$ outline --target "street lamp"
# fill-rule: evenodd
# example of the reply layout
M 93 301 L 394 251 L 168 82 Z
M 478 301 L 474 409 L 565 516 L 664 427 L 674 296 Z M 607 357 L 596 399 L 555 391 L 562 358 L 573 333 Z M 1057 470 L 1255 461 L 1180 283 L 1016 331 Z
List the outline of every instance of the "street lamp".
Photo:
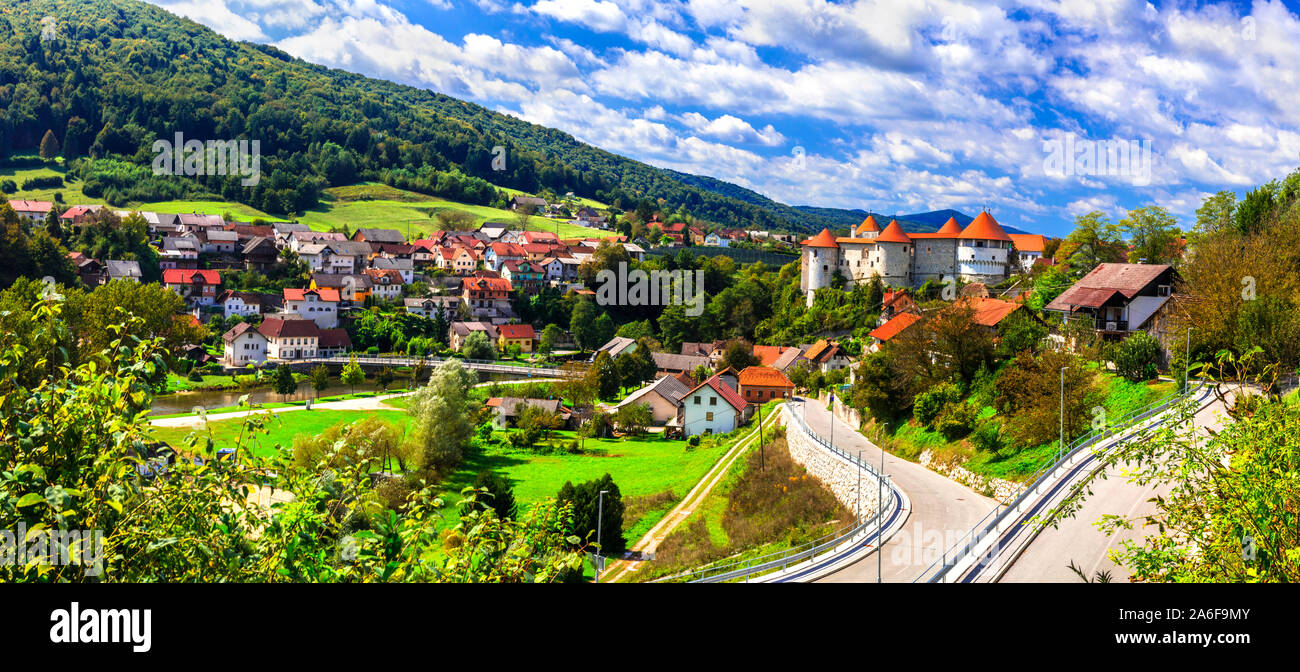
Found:
M 600 490 L 598 496 L 598 514 L 597 537 L 597 548 L 596 561 L 594 569 L 595 575 L 595 583 L 599 583 L 599 576 L 601 569 L 601 550 L 601 531 L 603 519 L 603 496 L 609 491 L 605 490 Z
M 1190 335 L 1194 327 L 1187 327 L 1187 333 L 1185 347 L 1185 365 L 1184 388 L 1184 394 L 1190 389 Z
M 1071 367 L 1062 367 L 1060 371 L 1060 431 L 1058 449 L 1058 462 L 1064 455 L 1064 372 Z
M 856 496 L 857 494 L 857 505 L 856 524 L 861 525 L 861 485 L 862 463 L 862 450 L 859 450 L 857 454 L 857 466 L 858 468 Z

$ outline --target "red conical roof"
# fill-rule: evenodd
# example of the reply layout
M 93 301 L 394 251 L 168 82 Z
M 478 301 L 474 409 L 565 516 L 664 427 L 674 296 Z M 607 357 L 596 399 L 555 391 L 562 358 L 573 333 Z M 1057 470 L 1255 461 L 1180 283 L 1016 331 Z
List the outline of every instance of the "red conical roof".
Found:
M 833 248 L 839 247 L 836 240 L 829 230 L 824 228 L 820 233 L 809 239 L 802 241 L 801 244 L 812 247 Z
M 878 232 L 882 230 L 872 214 L 868 214 L 866 218 L 859 224 L 856 230 L 858 234 L 874 232 Z
M 961 232 L 958 238 L 965 239 L 992 240 L 996 241 L 1011 242 L 1012 240 L 988 212 L 983 211 Z
M 912 241 L 903 230 L 896 220 L 891 220 L 890 224 L 874 239 L 877 242 L 911 243 Z
M 962 232 L 962 228 L 961 227 L 954 217 L 950 217 L 947 221 L 936 233 L 947 235 L 956 236 Z

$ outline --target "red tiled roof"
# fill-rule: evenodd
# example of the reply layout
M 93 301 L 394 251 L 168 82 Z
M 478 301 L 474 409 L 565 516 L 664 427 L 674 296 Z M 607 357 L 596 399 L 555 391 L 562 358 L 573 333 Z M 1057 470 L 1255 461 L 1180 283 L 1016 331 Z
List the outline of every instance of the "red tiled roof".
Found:
M 215 270 L 185 269 L 167 269 L 163 271 L 163 284 L 189 284 L 193 282 L 193 278 L 197 275 L 202 277 L 202 281 L 206 284 L 219 285 L 221 284 L 220 274 Z
M 339 291 L 335 289 L 324 288 L 315 290 L 298 288 L 285 288 L 282 293 L 285 301 L 302 301 L 309 292 L 316 293 L 321 301 L 332 302 L 337 302 L 340 300 Z
M 502 256 L 513 256 L 522 257 L 526 256 L 526 252 L 522 246 L 513 243 L 495 242 L 490 246 L 495 255 Z
M 887 341 L 891 339 L 908 327 L 920 320 L 920 316 L 910 313 L 902 313 L 889 320 L 884 324 L 870 332 L 870 336 L 881 341 Z
M 1126 298 L 1131 298 L 1169 269 L 1170 265 L 1131 264 L 1121 263 L 1103 263 L 1086 275 L 1045 307 L 1048 310 L 1068 310 L 1082 306 L 1091 307 L 1100 307 L 1116 293 L 1120 293 Z
M 319 330 L 318 348 L 339 348 L 350 349 L 351 345 L 350 338 L 345 329 L 338 328 Z
M 872 214 L 868 214 L 866 218 L 859 224 L 855 231 L 859 235 L 872 232 L 880 232 L 881 228 Z
M 890 224 L 874 239 L 877 242 L 910 243 L 913 242 L 904 231 L 896 220 L 891 220 Z
M 364 269 L 364 273 L 374 281 L 378 282 L 386 278 L 389 284 L 402 285 L 402 279 L 401 272 L 396 269 Z
M 739 373 L 738 379 L 740 386 L 785 387 L 793 387 L 793 383 L 781 372 L 774 368 L 767 366 L 749 366 Z
M 809 239 L 802 241 L 800 245 L 805 245 L 810 247 L 833 248 L 838 247 L 835 237 L 831 234 L 829 230 L 824 228 L 820 233 Z
M 259 332 L 268 338 L 293 337 L 319 337 L 320 331 L 315 322 L 309 319 L 295 319 L 265 318 L 258 328 Z
M 513 291 L 513 287 L 508 279 L 487 277 L 476 277 L 465 281 L 463 286 L 467 289 L 481 291 L 500 291 L 509 292 Z
M 1040 234 L 1008 234 L 1014 243 L 1017 250 L 1024 252 L 1036 252 L 1040 253 L 1044 252 L 1046 241 L 1046 237 Z
M 954 237 L 958 235 L 962 232 L 962 228 L 955 219 L 955 217 L 950 217 L 940 229 L 935 233 Z
M 762 366 L 772 366 L 787 350 L 796 349 L 786 346 L 777 346 L 755 345 L 753 348 L 753 354 L 758 357 Z
M 532 339 L 536 338 L 535 330 L 531 324 L 504 324 L 497 327 L 499 337 L 510 340 L 521 339 Z
M 9 200 L 8 203 L 16 212 L 47 212 L 53 208 L 53 203 L 51 202 L 24 200 Z
M 983 211 L 956 237 L 963 239 L 994 240 L 1012 243 L 1011 239 L 989 213 Z
M 953 305 L 970 307 L 974 310 L 973 321 L 983 326 L 995 327 L 1004 319 L 1017 310 L 1023 308 L 1023 304 L 1009 302 L 998 299 L 978 297 L 963 297 Z
M 691 390 L 686 396 L 690 396 L 703 387 L 709 386 L 738 411 L 742 411 L 746 408 L 747 402 L 740 396 L 738 392 L 720 379 L 719 374 L 716 374 L 711 377 Z

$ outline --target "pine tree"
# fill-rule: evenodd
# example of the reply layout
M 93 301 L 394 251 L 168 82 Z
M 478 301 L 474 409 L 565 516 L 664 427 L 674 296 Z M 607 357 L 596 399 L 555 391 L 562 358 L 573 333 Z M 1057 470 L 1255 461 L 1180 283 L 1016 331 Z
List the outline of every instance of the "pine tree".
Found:
M 42 159 L 50 160 L 58 156 L 60 151 L 59 144 L 52 131 L 48 129 L 40 144 L 40 148 L 39 152 Z

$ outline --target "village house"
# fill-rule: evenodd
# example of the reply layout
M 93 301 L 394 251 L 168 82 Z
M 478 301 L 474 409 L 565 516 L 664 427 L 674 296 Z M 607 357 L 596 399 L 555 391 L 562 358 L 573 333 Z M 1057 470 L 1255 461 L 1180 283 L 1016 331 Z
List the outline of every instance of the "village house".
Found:
M 242 322 L 224 333 L 222 337 L 224 348 L 223 363 L 230 367 L 241 367 L 251 365 L 258 366 L 267 360 L 268 340 L 259 330 L 246 322 Z
M 329 289 L 338 291 L 341 309 L 363 304 L 370 295 L 372 290 L 372 276 L 366 273 L 349 274 L 313 273 L 311 277 L 310 289 Z
M 485 222 L 474 232 L 474 236 L 481 241 L 485 243 L 489 243 L 500 241 L 506 234 L 510 225 L 499 222 Z
M 495 343 L 497 339 L 497 328 L 489 322 L 473 321 L 453 321 L 450 326 L 448 339 L 450 348 L 455 351 L 459 351 L 463 345 L 465 340 L 472 332 L 482 332 L 486 335 L 490 343 Z
M 496 271 L 501 271 L 503 264 L 508 261 L 524 261 L 529 257 L 520 244 L 502 242 L 495 242 L 486 247 L 484 254 L 484 263 L 487 268 Z
M 187 236 L 181 235 L 165 237 L 162 241 L 159 257 L 160 268 L 164 270 L 173 269 L 197 269 L 199 246 L 197 239 Z
M 415 281 L 414 274 L 414 262 L 410 259 L 380 257 L 376 257 L 371 260 L 370 264 L 372 269 L 383 270 L 393 270 L 399 272 L 403 284 L 409 284 Z
M 94 217 L 99 211 L 103 210 L 103 206 L 99 205 L 74 205 L 62 213 L 59 218 L 62 224 L 73 226 L 82 225 L 92 221 Z
M 284 311 L 294 313 L 312 321 L 321 329 L 335 328 L 338 324 L 338 320 L 340 296 L 338 290 L 328 289 L 315 289 L 285 288 L 283 292 L 284 304 Z
M 669 376 L 683 373 L 690 374 L 700 366 L 711 368 L 712 365 L 708 357 L 668 353 L 654 352 L 650 354 L 655 363 L 658 377 Z
M 504 279 L 509 280 L 514 287 L 522 288 L 527 295 L 534 295 L 539 292 L 544 276 L 544 271 L 537 263 L 528 261 L 507 261 L 502 265 L 501 274 Z
M 274 294 L 226 290 L 218 296 L 216 303 L 222 307 L 223 317 L 228 318 L 233 315 L 248 316 L 274 313 L 282 308 L 281 294 Z
M 750 366 L 741 371 L 738 376 L 738 391 L 740 395 L 747 403 L 760 405 L 765 402 L 774 399 L 787 399 L 791 397 L 795 386 L 782 372 L 767 366 Z
M 498 335 L 497 347 L 501 352 L 505 352 L 512 346 L 518 346 L 523 353 L 532 353 L 536 350 L 537 335 L 532 324 L 503 324 L 496 327 Z
M 742 425 L 745 417 L 747 404 L 737 391 L 722 380 L 718 375 L 714 375 L 682 396 L 674 426 L 681 428 L 683 435 L 688 436 L 709 433 L 719 434 L 731 432 Z
M 493 423 L 497 428 L 504 429 L 514 426 L 519 414 L 524 407 L 531 406 L 539 408 L 558 417 L 566 428 L 572 428 L 573 420 L 572 411 L 566 407 L 557 399 L 518 398 L 513 397 L 492 397 L 486 401 L 485 406 L 494 411 Z
M 541 212 L 547 208 L 548 202 L 543 198 L 521 195 L 516 195 L 511 198 L 508 203 L 509 210 L 516 211 L 522 208 L 531 208 L 533 212 Z
M 347 354 L 351 349 L 350 338 L 345 329 L 338 328 L 320 330 L 318 339 L 317 356 L 322 357 L 332 357 Z
M 279 258 L 279 250 L 273 238 L 261 236 L 256 236 L 247 240 L 240 251 L 246 269 L 264 272 L 274 267 Z
M 405 283 L 401 271 L 394 269 L 387 269 L 371 268 L 364 271 L 371 284 L 371 295 L 377 298 L 387 300 L 395 300 L 401 296 Z
M 839 346 L 836 342 L 823 339 L 811 345 L 806 347 L 801 359 L 809 362 L 825 373 L 849 367 L 851 362 L 848 356 Z
M 458 308 L 461 304 L 460 296 L 434 296 L 423 298 L 405 298 L 404 305 L 406 312 L 429 319 L 433 319 L 440 314 L 449 322 L 456 318 L 458 313 Z
M 26 220 L 29 224 L 40 224 L 44 222 L 49 212 L 54 208 L 53 202 L 22 200 L 9 200 L 8 203 L 12 209 L 16 212 L 20 219 Z
M 514 314 L 509 305 L 513 286 L 509 280 L 502 278 L 488 278 L 477 277 L 466 279 L 462 284 L 462 300 L 470 307 L 472 314 L 477 318 L 485 317 L 490 319 Z
M 142 278 L 142 272 L 139 263 L 133 260 L 107 260 L 105 263 L 105 270 L 108 280 L 125 280 L 137 283 L 141 282 Z
M 1023 272 L 1029 272 L 1037 261 L 1043 258 L 1047 241 L 1046 237 L 1040 234 L 1007 234 L 1012 239 L 1017 257 L 1016 261 Z
M 917 313 L 904 312 L 896 315 L 880 326 L 871 331 L 869 335 L 873 340 L 872 344 L 868 346 L 868 352 L 877 352 L 887 343 L 904 330 L 921 320 L 921 316 Z
M 363 228 L 359 228 L 353 233 L 350 240 L 356 242 L 379 243 L 391 243 L 400 244 L 405 243 L 405 238 L 401 232 L 393 229 Z
M 315 243 L 324 244 L 334 242 L 343 242 L 347 240 L 343 233 L 331 232 L 320 232 L 308 230 L 295 230 L 287 232 L 285 240 L 288 247 L 301 255 L 303 246 Z
M 1112 263 L 1102 263 L 1045 306 L 1044 310 L 1061 314 L 1065 320 L 1083 319 L 1106 340 L 1120 340 L 1135 331 L 1147 330 L 1147 322 L 1170 300 L 1178 274 L 1170 265 Z
M 615 409 L 637 404 L 645 404 L 650 408 L 655 426 L 669 424 L 676 418 L 682 398 L 694 387 L 694 383 L 688 386 L 675 376 L 666 376 L 657 379 L 653 382 L 628 395 Z
M 267 340 L 267 361 L 285 361 L 316 357 L 320 338 L 320 329 L 315 321 L 308 319 L 287 319 L 275 317 L 268 317 L 259 325 L 258 330 Z
M 190 306 L 201 306 L 214 305 L 221 286 L 220 274 L 214 270 L 184 269 L 169 269 L 163 271 L 162 284 L 168 288 L 176 292 L 185 299 Z
M 88 256 L 81 252 L 69 252 L 67 256 L 72 263 L 80 281 L 88 287 L 94 287 L 103 284 L 106 280 L 104 265 L 99 261 Z

